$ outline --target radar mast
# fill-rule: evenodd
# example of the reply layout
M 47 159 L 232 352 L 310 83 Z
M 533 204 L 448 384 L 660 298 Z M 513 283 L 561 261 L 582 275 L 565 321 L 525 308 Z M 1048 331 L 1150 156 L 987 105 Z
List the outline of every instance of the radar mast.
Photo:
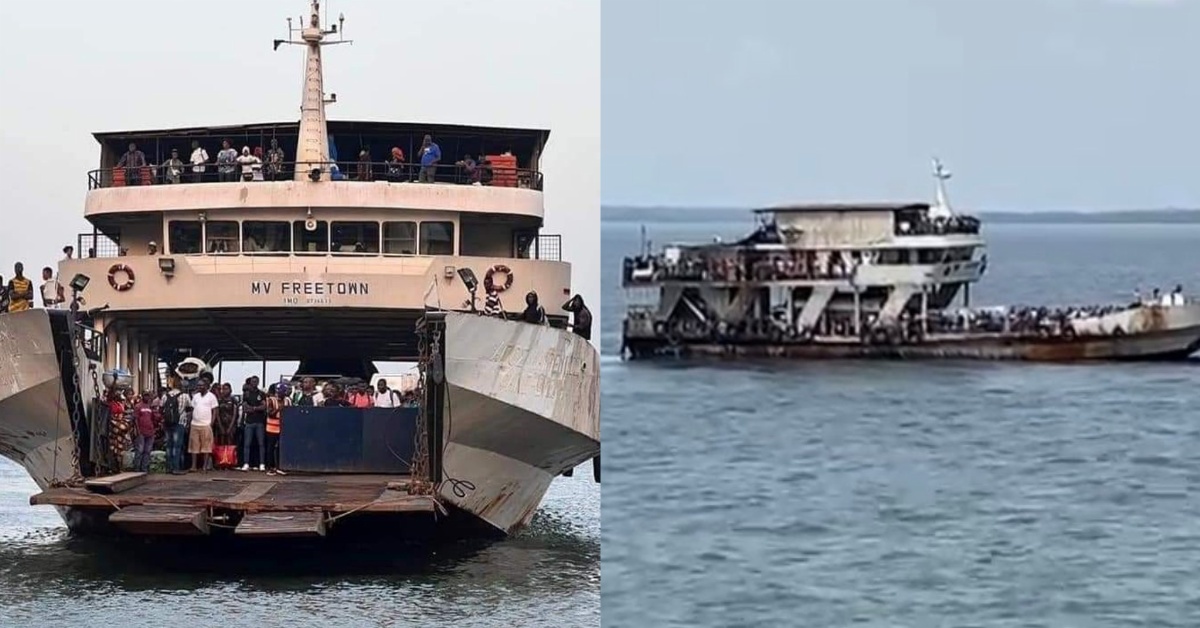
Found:
M 336 93 L 326 100 L 323 85 L 322 46 L 353 42 L 342 38 L 344 15 L 339 15 L 338 24 L 324 30 L 321 24 L 319 0 L 311 0 L 309 19 L 299 18 L 303 26 L 294 28 L 292 18 L 288 18 L 288 39 L 277 39 L 273 42 L 275 51 L 283 44 L 306 46 L 306 59 L 301 107 L 301 114 L 295 160 L 295 180 L 330 181 L 330 157 L 325 105 L 336 101 Z M 338 34 L 337 41 L 326 41 L 326 35 Z M 299 40 L 293 38 L 298 32 Z

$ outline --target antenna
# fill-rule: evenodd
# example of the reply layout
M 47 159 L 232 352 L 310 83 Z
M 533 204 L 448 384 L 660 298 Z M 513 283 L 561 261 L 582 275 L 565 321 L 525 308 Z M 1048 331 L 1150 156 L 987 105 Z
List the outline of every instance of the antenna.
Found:
M 277 50 L 282 44 L 305 46 L 307 51 L 302 95 L 300 129 L 296 151 L 295 180 L 300 181 L 309 180 L 314 182 L 330 180 L 330 160 L 325 105 L 336 102 L 336 95 L 332 94 L 327 98 L 324 91 L 323 67 L 320 47 L 353 42 L 344 38 L 344 15 L 339 15 L 339 23 L 327 29 L 322 27 L 320 0 L 311 0 L 309 18 L 299 17 L 299 26 L 295 26 L 291 17 L 287 18 L 288 29 L 287 38 L 273 40 L 273 49 Z M 338 34 L 337 40 L 327 40 L 327 36 Z
M 948 218 L 954 215 L 953 211 L 948 200 L 945 183 L 952 175 L 935 155 L 932 159 L 933 169 L 933 177 L 937 179 L 936 188 L 936 198 L 934 206 L 930 210 L 931 217 L 935 217 Z

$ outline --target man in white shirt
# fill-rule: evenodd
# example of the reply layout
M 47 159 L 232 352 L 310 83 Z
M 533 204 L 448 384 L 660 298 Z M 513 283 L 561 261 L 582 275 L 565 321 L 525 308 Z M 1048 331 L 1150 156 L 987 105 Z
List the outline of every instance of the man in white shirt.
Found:
M 191 401 L 192 409 L 192 416 L 189 434 L 188 452 L 192 455 L 192 462 L 191 471 L 203 470 L 209 468 L 213 451 L 214 441 L 212 425 L 218 403 L 216 395 L 211 392 L 207 380 L 201 379 L 197 386 L 197 391 L 193 393 Z
M 200 145 L 198 141 L 193 141 L 192 146 L 193 150 L 190 157 L 190 162 L 192 165 L 192 182 L 202 182 L 206 169 L 206 164 L 209 158 L 208 153 Z
M 1177 285 L 1173 291 L 1170 296 L 1171 300 L 1171 305 L 1177 306 L 1181 306 L 1185 305 L 1185 299 L 1183 294 L 1181 285 Z
M 61 309 L 61 304 L 65 301 L 63 288 L 54 275 L 53 269 L 49 267 L 44 267 L 42 273 L 43 284 L 41 286 L 41 291 L 43 306 L 47 309 Z
M 400 407 L 401 403 L 401 398 L 399 392 L 389 388 L 385 379 L 380 379 L 377 383 L 377 392 L 374 397 L 374 406 L 378 408 L 393 408 Z

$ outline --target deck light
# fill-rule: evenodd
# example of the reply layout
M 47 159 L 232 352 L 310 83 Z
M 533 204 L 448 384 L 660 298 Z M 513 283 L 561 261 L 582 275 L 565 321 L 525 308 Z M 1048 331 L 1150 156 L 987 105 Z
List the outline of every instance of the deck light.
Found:
M 72 279 L 69 284 L 70 288 L 75 292 L 79 293 L 84 291 L 90 281 L 89 277 L 81 273 L 77 273 Z
M 158 261 L 159 268 L 163 275 L 169 278 L 173 277 L 175 269 L 175 259 L 168 257 L 161 257 Z

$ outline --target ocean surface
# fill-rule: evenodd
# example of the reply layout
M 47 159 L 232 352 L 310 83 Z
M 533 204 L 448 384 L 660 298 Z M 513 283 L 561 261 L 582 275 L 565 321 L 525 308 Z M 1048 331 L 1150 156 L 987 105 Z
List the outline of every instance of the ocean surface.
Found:
M 69 538 L 53 508 L 28 506 L 28 496 L 38 491 L 19 466 L 0 458 L 0 627 L 77 628 L 88 626 L 201 626 L 266 628 L 436 626 L 473 627 L 512 626 L 567 627 L 600 625 L 600 489 L 593 481 L 590 462 L 571 477 L 556 480 L 529 528 L 512 539 L 485 543 L 461 543 L 433 548 L 382 548 L 375 544 L 301 553 L 269 550 L 241 556 L 225 556 L 209 551 L 150 545 L 140 541 L 118 544 Z
M 603 529 L 603 625 L 615 627 L 837 626 L 922 627 L 1200 627 L 1200 364 L 1069 366 L 957 362 L 623 363 L 616 356 L 620 338 L 620 259 L 639 250 L 638 222 L 603 222 L 603 416 L 606 480 Z M 1183 286 L 1192 297 L 1200 294 L 1200 225 L 1005 225 L 986 226 L 990 268 L 973 295 L 974 304 L 1129 302 L 1135 288 Z M 654 242 L 732 240 L 753 226 L 736 214 L 734 220 L 696 225 L 646 222 Z

